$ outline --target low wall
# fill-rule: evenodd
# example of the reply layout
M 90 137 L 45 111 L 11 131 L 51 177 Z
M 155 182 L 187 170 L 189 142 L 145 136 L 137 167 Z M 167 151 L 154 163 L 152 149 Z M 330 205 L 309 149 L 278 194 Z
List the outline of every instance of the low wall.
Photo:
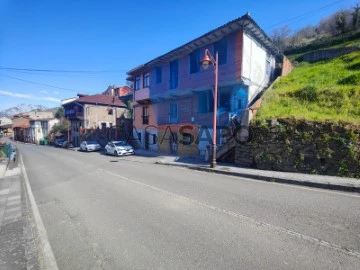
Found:
M 279 119 L 264 122 L 251 124 L 249 131 L 250 136 L 249 141 L 243 144 L 237 142 L 235 154 L 235 163 L 239 166 L 246 166 L 260 169 L 293 172 L 320 174 L 353 177 L 360 178 L 360 125 L 354 125 L 342 123 L 338 124 L 317 122 L 308 122 L 300 120 L 288 119 Z
M 304 61 L 312 63 L 325 60 L 330 60 L 343 55 L 348 54 L 354 51 L 360 50 L 358 47 L 343 47 L 345 48 L 328 49 L 324 50 L 320 50 L 308 53 L 307 53 L 303 55 L 296 60 L 300 61 Z

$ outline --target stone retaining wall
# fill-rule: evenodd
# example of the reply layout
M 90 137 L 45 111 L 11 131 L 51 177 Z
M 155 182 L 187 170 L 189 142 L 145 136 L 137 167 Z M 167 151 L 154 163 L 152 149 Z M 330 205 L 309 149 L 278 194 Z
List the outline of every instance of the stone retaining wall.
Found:
M 360 50 L 358 47 L 343 47 L 345 48 L 340 48 L 321 50 L 315 51 L 307 53 L 301 56 L 296 60 L 299 61 L 304 61 L 312 63 L 325 60 L 330 60 L 343 55 L 348 54 L 354 51 Z
M 240 166 L 246 166 L 260 169 L 293 172 L 343 176 L 360 178 L 360 125 L 356 125 L 341 123 L 340 124 L 316 122 L 308 122 L 300 120 L 288 119 L 279 119 L 251 124 L 249 132 L 250 136 L 249 141 L 243 144 L 237 142 L 235 154 L 235 163 Z

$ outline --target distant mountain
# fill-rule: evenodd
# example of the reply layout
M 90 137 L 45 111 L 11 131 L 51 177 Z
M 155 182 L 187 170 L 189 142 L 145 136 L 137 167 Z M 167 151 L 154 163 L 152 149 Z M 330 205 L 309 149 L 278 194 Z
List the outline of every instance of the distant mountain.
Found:
M 34 110 L 43 111 L 47 110 L 47 107 L 41 105 L 25 104 L 20 104 L 20 105 L 1 111 L 0 112 L 0 117 L 11 117 L 16 114 L 29 112 Z

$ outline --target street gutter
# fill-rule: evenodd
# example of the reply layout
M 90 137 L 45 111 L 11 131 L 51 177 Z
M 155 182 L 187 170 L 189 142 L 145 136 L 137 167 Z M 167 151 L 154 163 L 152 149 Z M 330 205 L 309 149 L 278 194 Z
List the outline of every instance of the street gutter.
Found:
M 347 178 L 347 182 L 342 182 L 342 178 L 340 177 L 336 180 L 324 180 L 331 177 L 324 175 L 320 177 L 325 178 L 321 181 L 312 180 L 312 181 L 287 177 L 285 176 L 286 174 L 291 175 L 291 173 L 275 172 L 270 173 L 272 175 L 266 175 L 270 172 L 268 171 L 255 170 L 258 172 L 256 173 L 245 172 L 248 169 L 240 168 L 239 167 L 238 171 L 231 171 L 231 168 L 224 166 L 218 166 L 218 168 L 211 168 L 206 165 L 197 165 L 182 163 L 161 161 L 157 161 L 156 164 L 172 166 L 183 167 L 193 170 L 205 172 L 214 173 L 231 176 L 249 178 L 262 181 L 278 183 L 310 187 L 324 189 L 332 190 L 349 192 L 360 193 L 360 180 L 353 179 L 349 180 Z M 314 178 L 320 176 L 314 175 Z M 284 175 L 280 176 L 276 173 Z M 310 177 L 312 175 L 307 175 Z

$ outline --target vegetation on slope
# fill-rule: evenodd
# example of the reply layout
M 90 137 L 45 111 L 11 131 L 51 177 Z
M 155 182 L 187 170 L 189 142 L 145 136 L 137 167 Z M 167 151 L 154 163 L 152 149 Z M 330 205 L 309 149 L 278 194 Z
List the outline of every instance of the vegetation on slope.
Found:
M 300 63 L 287 77 L 282 77 L 280 81 L 274 85 L 273 89 L 266 91 L 263 97 L 263 102 L 256 118 L 260 120 L 272 118 L 288 118 L 303 119 L 313 121 L 326 121 L 360 123 L 360 52 L 358 51 L 332 60 L 319 62 L 312 64 L 304 62 Z

